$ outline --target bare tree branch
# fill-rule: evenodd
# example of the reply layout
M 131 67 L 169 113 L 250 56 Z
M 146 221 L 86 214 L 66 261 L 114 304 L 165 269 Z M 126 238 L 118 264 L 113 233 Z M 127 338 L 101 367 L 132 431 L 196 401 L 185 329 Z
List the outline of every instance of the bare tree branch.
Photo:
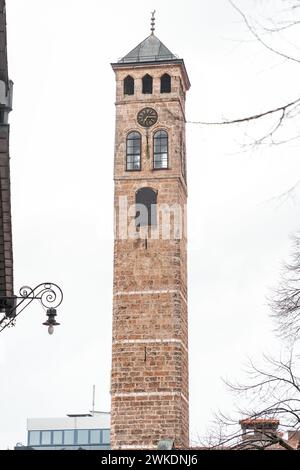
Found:
M 230 124 L 230 125 L 247 123 L 257 121 L 269 117 L 274 116 L 275 122 L 271 122 L 271 128 L 266 130 L 260 138 L 247 136 L 250 141 L 247 146 L 258 146 L 263 144 L 274 145 L 281 145 L 289 142 L 298 139 L 298 135 L 286 136 L 280 138 L 274 139 L 275 134 L 278 135 L 278 131 L 290 120 L 300 115 L 300 97 L 296 97 L 293 101 L 290 101 L 283 105 L 272 108 L 262 112 L 231 119 L 221 119 L 217 121 L 193 120 L 188 120 L 187 124 L 210 125 L 223 125 Z M 239 8 L 234 0 L 228 0 L 233 9 L 239 14 L 247 28 L 253 37 L 268 50 L 280 57 L 295 63 L 300 63 L 300 57 L 299 59 L 277 49 L 264 40 L 258 32 L 257 28 L 252 25 L 253 21 Z M 300 24 L 300 20 L 298 17 L 294 20 L 291 18 L 286 19 L 286 24 L 282 24 L 278 27 L 267 28 L 263 25 L 258 25 L 262 32 L 274 34 Z M 289 13 L 299 7 L 299 3 L 290 3 L 288 6 Z M 296 47 L 294 43 L 292 47 Z M 270 18 L 268 21 L 271 22 Z
M 295 105 L 300 103 L 300 98 L 297 99 L 284 105 L 280 106 L 264 112 L 240 118 L 232 119 L 231 120 L 215 121 L 207 122 L 209 121 L 185 121 L 190 124 L 211 125 L 237 124 L 250 121 L 257 120 L 264 117 L 277 113 L 282 113 L 279 119 L 280 123 L 281 123 L 285 113 L 289 109 Z M 275 128 L 272 132 L 272 135 L 275 131 Z
M 255 38 L 260 43 L 267 49 L 273 53 L 279 56 L 294 62 L 300 63 L 300 60 L 286 54 L 275 49 L 264 41 L 257 33 L 248 20 L 247 16 L 245 15 L 233 1 L 234 0 L 228 0 L 229 2 L 232 6 L 239 14 L 242 18 L 248 29 Z
M 273 298 L 269 299 L 269 304 L 272 310 L 272 314 L 278 323 L 278 332 L 285 337 L 294 337 L 298 334 L 300 327 L 300 242 L 299 233 L 293 236 L 293 251 L 290 262 L 284 264 L 281 276 L 281 280 L 278 288 L 274 290 Z
M 247 372 L 248 380 L 245 384 L 225 382 L 231 391 L 239 394 L 238 407 L 235 412 L 235 417 L 229 417 L 219 411 L 215 417 L 214 428 L 211 429 L 209 438 L 210 448 L 217 449 L 227 448 L 234 450 L 254 449 L 261 450 L 279 448 L 290 450 L 298 450 L 300 442 L 300 378 L 297 373 L 300 369 L 297 360 L 299 356 L 295 352 L 296 343 L 292 343 L 285 351 L 281 358 L 264 355 L 264 363 L 260 367 L 250 360 Z M 243 402 L 254 404 L 254 409 L 241 408 Z M 287 429 L 289 432 L 286 439 L 285 434 Z M 277 430 L 279 423 L 281 427 Z

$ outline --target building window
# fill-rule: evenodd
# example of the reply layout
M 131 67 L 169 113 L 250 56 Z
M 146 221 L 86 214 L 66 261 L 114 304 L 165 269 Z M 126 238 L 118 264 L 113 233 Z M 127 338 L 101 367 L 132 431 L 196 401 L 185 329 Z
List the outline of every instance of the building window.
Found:
M 136 193 L 136 226 L 138 227 L 143 226 L 147 226 L 156 225 L 157 201 L 157 192 L 150 188 L 147 187 L 139 189 Z
M 140 170 L 141 168 L 141 136 L 139 132 L 130 132 L 127 137 L 126 148 L 126 170 L 129 171 L 136 170 Z
M 41 444 L 44 445 L 51 445 L 51 431 L 42 431 L 41 436 Z
M 29 431 L 28 442 L 28 444 L 29 446 L 40 445 L 40 431 Z
M 110 430 L 108 429 L 104 429 L 102 432 L 102 443 L 105 444 L 109 444 L 110 442 Z
M 80 444 L 88 444 L 89 442 L 89 431 L 87 430 L 78 430 L 77 433 L 77 443 Z
M 168 168 L 168 136 L 167 132 L 163 130 L 158 130 L 154 135 L 154 169 L 164 169 Z
M 90 443 L 93 444 L 100 444 L 101 442 L 101 431 L 99 430 L 91 430 L 90 433 Z
M 67 430 L 65 431 L 64 432 L 64 444 L 67 445 L 73 445 L 74 443 L 74 430 Z
M 53 431 L 53 445 L 62 445 L 63 443 L 63 431 L 59 431 L 59 430 L 57 431 Z
M 145 94 L 152 94 L 153 82 L 153 81 L 152 77 L 148 74 L 146 74 L 142 79 L 142 93 Z
M 134 79 L 129 74 L 124 80 L 124 95 L 134 95 Z
M 169 74 L 165 74 L 161 76 L 160 83 L 160 92 L 163 93 L 170 93 L 171 91 L 171 77 Z

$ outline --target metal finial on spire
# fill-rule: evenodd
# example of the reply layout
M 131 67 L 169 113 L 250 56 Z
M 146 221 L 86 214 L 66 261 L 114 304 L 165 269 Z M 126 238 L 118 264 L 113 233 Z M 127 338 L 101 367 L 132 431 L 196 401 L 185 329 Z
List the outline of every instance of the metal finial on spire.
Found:
M 155 10 L 151 12 L 151 33 L 153 36 L 155 29 L 155 16 L 154 16 L 156 12 L 156 10 Z

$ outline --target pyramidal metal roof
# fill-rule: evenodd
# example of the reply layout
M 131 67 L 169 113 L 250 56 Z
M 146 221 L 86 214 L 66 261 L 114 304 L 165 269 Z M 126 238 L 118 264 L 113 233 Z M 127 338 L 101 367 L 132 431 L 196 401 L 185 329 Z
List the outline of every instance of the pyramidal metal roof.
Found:
M 167 61 L 177 59 L 179 58 L 173 54 L 153 33 L 143 41 L 126 55 L 117 62 L 120 63 L 148 62 Z

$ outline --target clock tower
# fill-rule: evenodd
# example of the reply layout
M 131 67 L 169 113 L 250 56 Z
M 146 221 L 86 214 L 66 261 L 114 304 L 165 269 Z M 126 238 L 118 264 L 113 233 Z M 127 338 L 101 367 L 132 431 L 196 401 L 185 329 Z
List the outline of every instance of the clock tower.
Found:
M 188 343 L 186 205 L 187 193 L 185 139 L 185 96 L 190 84 L 184 62 L 172 53 L 154 34 L 154 19 L 152 15 L 151 35 L 112 66 L 116 77 L 116 121 L 114 171 L 115 193 L 114 199 L 115 215 L 112 361 L 111 386 L 111 445 L 113 449 L 156 449 L 159 441 L 168 440 L 177 448 L 189 448 Z

